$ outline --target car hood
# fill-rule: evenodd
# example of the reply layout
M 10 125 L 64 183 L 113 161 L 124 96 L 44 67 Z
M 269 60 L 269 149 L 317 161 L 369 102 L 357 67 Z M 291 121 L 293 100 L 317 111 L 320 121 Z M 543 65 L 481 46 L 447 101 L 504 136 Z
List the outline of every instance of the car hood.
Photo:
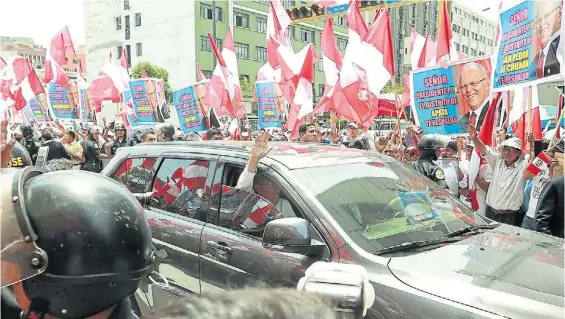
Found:
M 511 318 L 562 318 L 564 309 L 564 250 L 563 239 L 542 234 L 503 224 L 496 228 L 440 248 L 407 256 L 390 258 L 389 269 L 399 280 L 412 287 L 441 297 Z

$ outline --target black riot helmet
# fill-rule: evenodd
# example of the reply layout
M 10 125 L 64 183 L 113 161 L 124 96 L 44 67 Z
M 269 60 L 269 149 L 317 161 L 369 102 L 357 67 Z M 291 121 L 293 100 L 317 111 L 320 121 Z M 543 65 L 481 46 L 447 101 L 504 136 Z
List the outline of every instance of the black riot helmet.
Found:
M 168 123 L 160 125 L 159 130 L 159 131 L 163 133 L 165 138 L 173 138 L 176 132 L 174 126 L 171 124 Z
M 24 138 L 28 139 L 33 137 L 34 134 L 33 131 L 32 127 L 29 125 L 22 125 L 20 128 L 20 130 Z
M 153 255 L 151 247 L 151 233 L 140 203 L 119 183 L 100 175 L 82 171 L 61 171 L 46 173 L 34 166 L 22 169 L 4 169 L 0 170 L 1 230 L 1 285 L 5 287 L 21 282 L 25 294 L 31 303 L 24 318 L 42 317 L 45 313 L 60 318 L 85 318 L 105 310 L 119 303 L 135 292 L 142 278 L 149 274 Z
M 427 134 L 421 137 L 418 143 L 418 148 L 420 155 L 420 159 L 429 160 L 437 160 L 436 151 L 437 148 L 447 147 L 446 146 L 449 142 L 449 137 L 437 134 Z
M 123 130 L 127 132 L 126 126 L 123 123 L 119 122 L 121 123 L 116 123 L 114 126 L 114 131 L 121 130 Z

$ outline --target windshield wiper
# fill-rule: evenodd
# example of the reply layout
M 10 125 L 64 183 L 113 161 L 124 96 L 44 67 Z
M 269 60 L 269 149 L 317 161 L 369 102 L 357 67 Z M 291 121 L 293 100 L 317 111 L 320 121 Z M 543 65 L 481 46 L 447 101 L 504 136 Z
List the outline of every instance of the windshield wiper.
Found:
M 460 229 L 447 234 L 442 237 L 445 238 L 449 238 L 461 235 L 467 233 L 475 232 L 475 231 L 483 229 L 493 229 L 499 226 L 501 224 L 499 223 L 497 224 L 492 224 L 476 225 Z
M 380 255 L 395 252 L 414 249 L 428 246 L 439 245 L 445 243 L 451 243 L 456 242 L 460 240 L 459 238 L 448 238 L 443 237 L 434 240 L 414 241 L 410 241 L 406 242 L 396 245 L 388 247 L 372 252 L 372 254 L 376 255 Z

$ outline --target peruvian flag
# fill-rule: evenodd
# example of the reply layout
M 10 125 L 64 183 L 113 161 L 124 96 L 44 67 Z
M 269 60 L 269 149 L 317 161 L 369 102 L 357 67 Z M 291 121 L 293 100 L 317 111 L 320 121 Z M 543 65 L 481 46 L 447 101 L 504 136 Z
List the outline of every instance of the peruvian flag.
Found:
M 536 176 L 543 170 L 547 167 L 548 167 L 551 161 L 551 157 L 545 152 L 541 152 L 528 166 L 526 169 L 535 176 Z
M 123 82 L 125 87 L 128 87 L 129 85 L 130 78 L 129 73 L 129 69 L 127 56 L 127 52 L 125 48 L 125 46 L 122 50 L 122 52 L 120 62 L 120 66 L 118 67 L 118 71 Z
M 412 29 L 411 37 L 410 42 L 411 65 L 413 70 L 420 68 L 431 66 L 435 65 L 435 57 L 437 45 L 429 34 L 425 37 L 417 33 L 415 29 Z
M 175 170 L 171 176 L 171 179 L 175 181 L 178 186 L 184 185 L 184 186 L 193 191 L 200 189 L 205 189 L 205 184 L 208 171 L 209 167 L 209 163 L 206 161 L 202 161 L 196 160 L 186 168 L 180 167 Z
M 73 51 L 71 57 L 75 57 L 76 54 L 71 37 L 67 25 L 53 37 L 48 51 L 50 58 L 60 66 L 63 67 L 67 64 L 68 59 L 66 54 L 68 50 Z
M 321 46 L 323 65 L 325 76 L 325 85 L 323 94 L 318 104 L 312 113 L 315 114 L 336 109 L 332 102 L 332 98 L 335 86 L 339 80 L 339 75 L 342 65 L 342 58 L 337 46 L 334 34 L 332 19 L 330 14 L 326 20 L 324 28 L 321 35 Z
M 127 86 L 123 81 L 120 72 L 117 67 L 107 62 L 103 67 L 97 77 L 94 78 L 87 90 L 94 100 L 102 101 L 109 100 L 115 103 L 119 103 L 121 100 L 120 96 Z M 101 104 L 96 102 L 96 112 L 101 112 Z
M 263 224 L 270 219 L 276 217 L 270 211 L 275 207 L 269 201 L 259 200 L 253 207 L 251 213 L 247 217 L 242 223 L 247 229 L 251 229 L 255 228 L 259 225 Z M 236 218 L 240 216 L 233 216 Z
M 490 96 L 489 107 L 486 114 L 478 135 L 478 138 L 487 146 L 493 146 L 494 141 L 495 119 L 496 111 L 503 102 L 504 96 L 502 93 L 495 93 Z M 479 206 L 476 194 L 476 189 L 475 180 L 478 175 L 480 167 L 485 161 L 481 157 L 478 150 L 475 148 L 470 161 L 468 170 L 469 186 L 472 190 L 471 195 L 471 202 L 473 210 L 478 210 Z
M 197 77 L 199 82 L 205 81 L 208 80 L 204 74 L 199 63 L 196 64 L 197 73 Z
M 45 60 L 45 70 L 43 79 L 42 79 L 44 83 L 48 83 L 53 82 L 62 86 L 66 86 L 69 82 L 69 79 L 65 73 L 64 69 L 58 64 L 53 60 L 48 57 Z
M 526 150 L 528 146 L 527 139 L 527 134 L 530 130 L 528 124 L 531 120 L 531 133 L 533 133 L 534 140 L 542 140 L 542 131 L 539 106 L 539 101 L 537 85 L 530 87 L 515 88 L 514 102 L 510 111 L 509 118 L 509 124 L 512 128 L 516 136 L 522 140 L 523 150 Z M 530 102 L 530 98 L 532 107 L 531 114 L 528 111 L 528 106 Z M 531 89 L 531 97 L 529 92 Z
M 9 68 L 6 62 L 0 56 L 0 97 L 2 100 L 6 100 L 10 99 L 10 100 L 14 101 L 15 99 L 12 93 L 11 88 L 13 84 L 13 80 L 12 76 L 8 74 L 9 70 L 8 71 Z
M 14 76 L 19 86 L 13 95 L 16 101 L 15 110 L 20 110 L 27 105 L 27 101 L 31 100 L 41 93 L 45 93 L 43 87 L 35 71 L 26 59 L 20 57 L 13 59 L 12 65 Z
M 381 10 L 376 21 L 372 25 L 361 44 L 361 50 L 357 52 L 359 53 L 357 61 L 362 68 L 367 71 L 366 73 L 370 92 L 376 96 L 380 95 L 381 90 L 383 89 L 393 76 L 395 72 L 394 67 L 394 60 L 393 47 L 390 23 L 390 18 L 387 10 Z
M 242 118 L 246 115 L 243 105 L 243 97 L 240 85 L 238 72 L 237 59 L 235 51 L 235 47 L 231 28 L 229 28 L 224 40 L 224 44 L 221 55 L 210 33 L 208 34 L 210 43 L 218 62 L 210 80 L 206 94 L 205 100 L 208 105 L 219 110 L 225 109 L 232 117 Z
M 448 9 L 448 5 L 446 0 L 441 0 L 440 9 L 440 22 L 439 26 L 437 42 L 436 59 L 436 64 L 446 68 L 448 63 L 453 62 L 459 59 L 459 57 L 452 34 L 451 29 L 450 14 Z

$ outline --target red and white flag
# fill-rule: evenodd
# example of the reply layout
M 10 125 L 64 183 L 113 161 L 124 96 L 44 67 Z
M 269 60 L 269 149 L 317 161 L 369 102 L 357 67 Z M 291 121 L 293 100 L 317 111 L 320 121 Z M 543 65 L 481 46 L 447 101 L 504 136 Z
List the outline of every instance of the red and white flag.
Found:
M 208 80 L 204 74 L 199 63 L 196 64 L 197 72 L 197 78 L 199 82 L 205 81 Z
M 121 95 L 125 89 L 126 85 L 123 80 L 117 67 L 107 61 L 99 73 L 98 76 L 93 79 L 87 90 L 93 99 L 100 103 L 96 103 L 96 112 L 101 112 L 101 101 L 109 100 L 115 103 L 121 102 Z
M 551 157 L 545 152 L 541 152 L 528 166 L 526 169 L 535 176 L 539 175 L 539 173 L 549 166 L 549 165 L 551 161 Z
M 122 50 L 120 62 L 120 66 L 118 68 L 119 73 L 125 87 L 128 87 L 129 85 L 130 78 L 129 73 L 129 69 L 127 53 L 125 46 Z
M 13 73 L 18 85 L 17 90 L 13 94 L 16 102 L 15 109 L 20 110 L 27 105 L 27 101 L 31 100 L 41 93 L 45 93 L 43 87 L 35 71 L 26 59 L 19 57 L 14 59 L 12 63 Z
M 522 140 L 523 150 L 526 150 L 528 146 L 527 139 L 527 135 L 530 131 L 529 125 L 531 128 L 531 133 L 533 133 L 534 140 L 542 140 L 542 132 L 537 85 L 530 87 L 515 88 L 514 100 L 509 115 L 509 123 L 515 135 Z M 528 113 L 528 106 L 530 102 L 531 98 L 532 113 Z M 531 97 L 529 92 L 531 89 Z
M 441 0 L 440 7 L 440 21 L 437 40 L 436 60 L 436 64 L 441 66 L 446 67 L 448 63 L 453 62 L 459 59 L 459 57 L 452 34 L 451 28 L 450 15 L 447 2 L 446 0 Z
M 202 161 L 196 160 L 186 168 L 180 167 L 175 170 L 171 176 L 171 179 L 175 181 L 178 187 L 184 186 L 193 191 L 200 189 L 205 190 L 205 185 L 206 179 L 209 167 L 209 163 L 206 161 Z
M 53 82 L 62 86 L 66 86 L 69 82 L 69 79 L 65 72 L 63 68 L 53 60 L 49 58 L 46 58 L 45 61 L 44 73 L 43 82 L 47 84 Z
M 68 61 L 68 57 L 75 58 L 76 54 L 72 40 L 67 26 L 55 35 L 52 39 L 50 47 L 48 52 L 50 56 L 58 65 L 62 67 L 66 66 Z

